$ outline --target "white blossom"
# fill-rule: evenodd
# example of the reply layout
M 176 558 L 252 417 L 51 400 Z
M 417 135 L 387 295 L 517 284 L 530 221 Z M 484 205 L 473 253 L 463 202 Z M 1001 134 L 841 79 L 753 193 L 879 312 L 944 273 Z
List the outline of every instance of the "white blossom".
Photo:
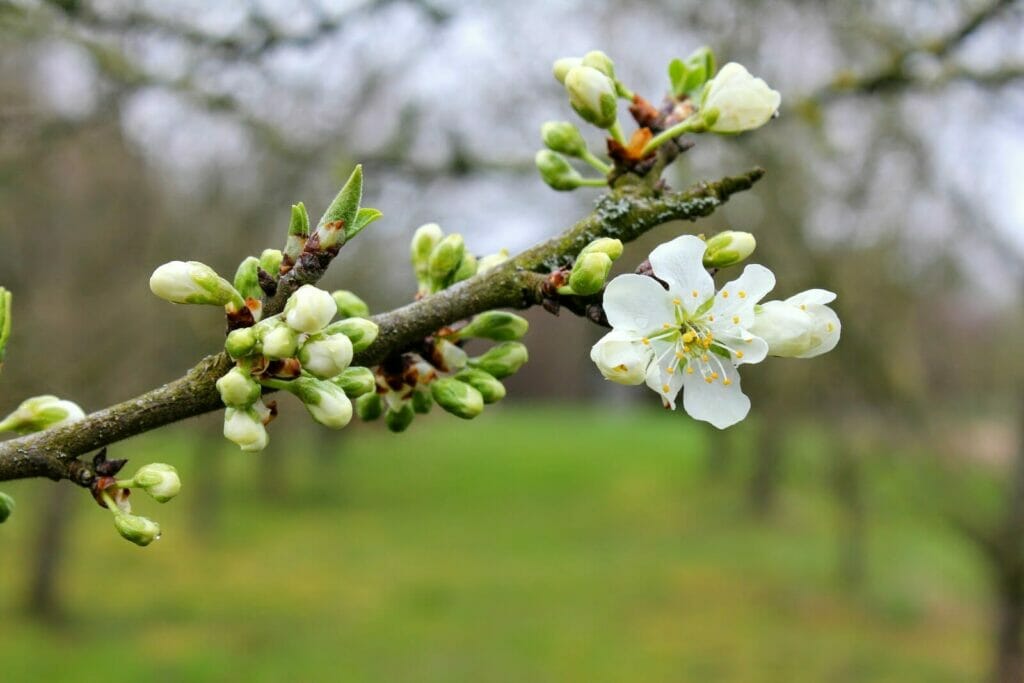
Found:
M 781 101 L 780 93 L 770 88 L 762 79 L 753 77 L 742 65 L 732 62 L 722 67 L 716 76 L 705 85 L 700 104 L 700 115 L 708 130 L 718 133 L 737 133 L 758 128 L 768 122 L 778 109 Z
M 835 293 L 822 289 L 811 289 L 795 295 L 783 301 L 769 301 L 758 307 L 750 332 L 763 338 L 768 343 L 770 355 L 783 357 L 810 358 L 823 354 L 833 349 L 838 342 L 841 331 L 841 324 L 835 312 L 826 305 L 836 298 Z

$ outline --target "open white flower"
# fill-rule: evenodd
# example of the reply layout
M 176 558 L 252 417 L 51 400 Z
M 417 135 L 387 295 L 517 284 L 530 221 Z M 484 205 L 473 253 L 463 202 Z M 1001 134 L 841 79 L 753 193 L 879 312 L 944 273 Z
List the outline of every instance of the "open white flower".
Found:
M 618 276 L 606 288 L 603 305 L 613 330 L 594 346 L 591 356 L 605 377 L 624 384 L 638 384 L 643 380 L 661 396 L 666 406 L 674 409 L 676 396 L 683 389 L 683 406 L 688 414 L 723 429 L 743 419 L 749 411 L 750 400 L 742 393 L 737 365 L 761 362 L 768 353 L 768 344 L 749 330 L 755 319 L 754 305 L 775 286 L 774 274 L 762 265 L 748 265 L 738 279 L 727 284 L 716 294 L 713 280 L 701 262 L 706 246 L 701 239 L 686 234 L 656 248 L 649 256 L 654 275 L 668 286 L 668 290 L 653 278 L 632 274 Z
M 835 312 L 826 305 L 836 299 L 836 293 L 821 289 L 811 289 L 795 295 L 783 301 L 769 301 L 758 307 L 750 332 L 761 337 L 768 343 L 770 355 L 783 357 L 810 358 L 823 354 L 833 349 L 838 342 L 841 331 L 841 324 Z
M 753 77 L 742 65 L 732 62 L 727 64 L 705 85 L 700 104 L 700 116 L 708 130 L 718 133 L 737 133 L 758 128 L 768 122 L 778 109 L 781 101 L 780 93 L 770 88 L 762 79 Z

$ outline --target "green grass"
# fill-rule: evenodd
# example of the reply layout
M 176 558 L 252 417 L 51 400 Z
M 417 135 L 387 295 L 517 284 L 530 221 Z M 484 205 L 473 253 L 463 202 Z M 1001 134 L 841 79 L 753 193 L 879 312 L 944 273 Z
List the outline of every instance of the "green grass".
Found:
M 326 458 L 309 455 L 315 446 L 285 448 L 286 430 L 275 430 L 272 449 L 261 456 L 237 453 L 213 441 L 197 449 L 187 425 L 117 448 L 137 464 L 162 459 L 180 466 L 186 486 L 180 498 L 163 507 L 139 496 L 136 509 L 161 521 L 166 536 L 148 549 L 138 549 L 117 538 L 107 514 L 79 495 L 61 589 L 68 620 L 60 627 L 32 622 L 22 614 L 34 523 L 33 509 L 47 483 L 27 482 L 3 487 L 19 499 L 19 508 L 0 534 L 0 681 L 23 681 L 620 681 L 961 681 L 981 678 L 987 659 L 987 600 L 982 572 L 971 549 L 917 502 L 928 492 L 913 454 L 876 454 L 867 463 L 868 573 L 861 589 L 844 589 L 837 576 L 839 512 L 828 487 L 829 445 L 813 428 L 794 435 L 779 507 L 769 521 L 751 518 L 743 497 L 750 456 L 734 454 L 725 473 L 710 473 L 709 433 L 677 414 L 523 409 L 493 411 L 470 424 L 442 416 L 419 421 L 401 438 L 367 426 L 344 432 Z M 194 520 L 197 455 L 223 458 L 224 492 L 216 520 Z M 268 501 L 261 496 L 259 458 L 288 454 L 286 498 Z

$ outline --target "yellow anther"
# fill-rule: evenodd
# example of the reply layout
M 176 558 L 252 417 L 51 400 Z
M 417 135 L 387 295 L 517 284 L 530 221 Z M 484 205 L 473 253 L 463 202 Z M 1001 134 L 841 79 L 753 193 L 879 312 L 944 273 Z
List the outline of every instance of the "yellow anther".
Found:
M 695 333 L 691 330 L 687 330 L 687 331 L 683 333 L 682 338 L 683 343 L 686 344 L 692 343 L 696 337 Z
M 683 360 L 685 357 L 685 353 L 682 351 L 677 350 L 675 353 L 675 357 L 679 360 Z
M 806 306 L 805 304 L 801 304 L 800 307 L 800 309 L 806 311 Z
M 668 384 L 663 384 L 662 387 L 662 391 L 666 394 L 670 392 L 670 385 Z
M 743 352 L 741 351 L 736 351 L 735 354 L 737 358 L 743 358 L 744 356 Z
M 647 337 L 643 337 L 641 340 L 642 344 L 646 345 L 650 345 L 650 341 Z
M 692 292 L 692 296 L 693 298 L 697 298 L 699 295 L 699 294 L 697 290 L 693 290 Z
M 723 290 L 721 293 L 722 298 L 727 298 L 729 297 L 729 293 L 727 290 Z
M 746 293 L 743 289 L 738 292 L 738 296 L 741 298 L 746 298 Z
M 709 361 L 709 357 L 707 353 L 705 353 L 701 355 L 701 361 L 706 363 Z
M 714 322 L 714 317 L 713 315 L 709 315 L 708 317 L 708 321 L 710 322 Z
M 625 372 L 629 369 L 628 368 L 625 364 L 620 364 L 613 369 L 617 371 L 618 372 Z
M 669 375 L 674 374 L 675 370 L 675 367 L 673 366 L 669 366 L 666 371 Z
M 827 326 L 827 331 L 831 333 L 833 330 L 834 332 L 834 326 L 832 323 L 828 323 Z
M 738 316 L 733 316 L 732 321 L 735 324 L 739 324 L 740 320 L 740 317 Z
M 706 383 L 710 384 L 714 381 L 711 376 L 706 376 L 705 379 Z
M 688 365 L 686 368 L 687 375 L 688 374 L 693 374 L 694 372 L 694 370 L 692 366 Z
M 713 380 L 718 379 L 719 375 L 717 372 L 712 372 L 711 375 L 711 379 Z
M 723 385 L 727 386 L 731 385 L 732 382 L 731 381 L 729 378 L 725 378 L 723 381 Z
M 670 329 L 673 327 L 669 322 L 668 324 L 667 322 L 662 324 L 663 329 Z
M 681 305 L 681 300 L 678 298 L 674 298 L 672 302 L 674 305 L 679 306 Z

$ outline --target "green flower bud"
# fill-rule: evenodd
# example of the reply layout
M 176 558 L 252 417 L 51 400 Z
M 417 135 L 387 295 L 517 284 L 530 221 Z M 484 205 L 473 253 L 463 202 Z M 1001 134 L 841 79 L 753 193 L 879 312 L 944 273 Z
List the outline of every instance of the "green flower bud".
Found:
M 321 250 L 344 244 L 348 237 L 348 233 L 354 231 L 362 195 L 363 182 L 362 165 L 357 165 L 347 181 L 319 221 L 316 232 Z
M 271 359 L 284 359 L 294 357 L 298 349 L 299 333 L 290 327 L 278 316 L 262 321 L 253 327 L 258 338 L 262 354 Z
M 429 413 L 433 405 L 433 398 L 431 392 L 427 389 L 418 387 L 412 392 L 411 402 L 414 412 L 420 414 L 425 414 Z
M 144 466 L 138 470 L 128 483 L 130 487 L 137 487 L 143 489 L 158 502 L 164 503 L 175 497 L 180 492 L 181 484 L 176 468 L 170 465 L 161 463 L 152 463 Z
M 15 502 L 13 498 L 6 493 L 0 492 L 0 523 L 4 523 L 11 515 L 15 507 Z
M 703 266 L 721 268 L 740 263 L 752 254 L 756 246 L 756 241 L 752 233 L 736 231 L 724 231 L 707 240 L 706 245 L 706 250 L 703 257 Z
M 564 157 L 550 150 L 545 149 L 537 152 L 535 156 L 535 163 L 543 181 L 555 190 L 562 191 L 569 191 L 580 187 L 584 179 L 569 163 Z
M 449 341 L 442 339 L 435 344 L 435 347 L 441 360 L 441 370 L 452 372 L 462 369 L 466 366 L 468 359 L 466 352 L 459 346 Z
M 280 268 L 284 256 L 282 250 L 272 249 L 265 249 L 262 253 L 260 259 L 260 268 L 275 279 L 279 278 Z
M 457 234 L 450 234 L 442 239 L 431 252 L 428 263 L 428 276 L 436 292 L 448 285 L 462 262 L 465 252 L 465 246 L 462 236 Z
M 5 347 L 10 336 L 11 328 L 12 293 L 0 286 L 0 368 L 2 368 L 5 352 Z
M 340 318 L 360 317 L 364 318 L 369 316 L 369 309 L 366 303 L 362 299 L 352 292 L 347 290 L 338 290 L 332 293 L 332 295 L 337 307 L 338 314 Z
M 263 296 L 263 291 L 260 286 L 258 274 L 261 266 L 259 259 L 252 257 L 248 257 L 242 261 L 237 270 L 234 280 L 234 287 L 243 298 L 261 300 Z
M 17 409 L 0 422 L 0 432 L 11 431 L 24 434 L 42 431 L 53 427 L 62 426 L 82 419 L 85 415 L 81 408 L 75 403 L 50 395 L 43 395 L 27 399 L 22 402 Z
M 541 136 L 544 143 L 550 150 L 572 157 L 578 158 L 584 156 L 588 150 L 587 143 L 577 127 L 570 122 L 560 121 L 550 121 L 543 124 L 541 128 Z
M 316 377 L 322 379 L 328 379 L 338 376 L 350 365 L 353 357 L 353 346 L 348 337 L 343 334 L 332 334 L 330 335 L 315 335 L 309 338 L 300 348 L 297 356 L 304 370 Z
M 576 294 L 585 296 L 598 293 L 604 286 L 612 265 L 612 260 L 607 254 L 599 252 L 584 253 L 577 259 L 569 276 L 569 286 Z
M 337 313 L 337 306 L 330 293 L 308 284 L 302 286 L 289 297 L 283 312 L 284 318 L 289 327 L 297 331 L 312 334 L 320 331 L 327 326 Z
M 245 306 L 241 296 L 229 282 L 222 278 L 211 268 L 202 263 L 193 261 L 187 262 L 173 261 L 162 265 L 155 270 L 150 280 L 151 291 L 157 296 L 173 303 L 212 305 L 222 306 L 232 304 L 239 308 Z
M 476 257 L 466 250 L 458 268 L 452 278 L 453 283 L 462 281 L 468 279 L 476 274 L 478 263 Z
M 564 84 L 569 96 L 570 104 L 580 117 L 599 128 L 608 129 L 617 123 L 617 92 L 614 82 L 607 75 L 592 67 L 583 65 L 572 69 L 566 75 Z
M 477 274 L 482 274 L 491 270 L 509 260 L 509 254 L 508 250 L 503 248 L 499 252 L 482 257 L 478 263 Z
M 574 57 L 567 57 L 556 60 L 553 64 L 552 72 L 558 82 L 564 84 L 567 74 L 571 69 L 582 65 L 582 59 Z
M 359 352 L 369 347 L 376 339 L 380 328 L 372 321 L 364 318 L 352 317 L 331 324 L 324 330 L 324 334 L 342 334 L 348 337 L 352 343 L 354 352 Z
M 239 446 L 241 450 L 250 452 L 261 451 L 266 448 L 269 438 L 262 419 L 259 416 L 256 409 L 252 407 L 246 408 L 229 408 L 225 409 L 225 415 L 223 433 L 226 438 Z
M 620 240 L 611 238 L 598 238 L 590 243 L 581 250 L 580 256 L 589 253 L 602 253 L 607 254 L 612 261 L 616 260 L 623 254 L 623 245 Z
M 515 314 L 503 311 L 489 311 L 478 315 L 468 324 L 457 332 L 459 338 L 483 338 L 498 341 L 509 341 L 519 339 L 525 335 L 529 326 L 527 320 Z
M 357 367 L 350 367 L 334 378 L 331 381 L 341 388 L 349 398 L 357 398 L 374 391 L 376 386 L 376 379 L 373 371 L 368 368 L 356 366 Z
M 350 422 L 353 411 L 351 402 L 341 387 L 335 384 L 304 375 L 290 381 L 264 382 L 269 386 L 288 391 L 301 400 L 313 419 L 324 426 L 334 429 L 341 429 Z
M 418 281 L 425 282 L 429 279 L 429 263 L 431 252 L 444 237 L 443 231 L 437 223 L 428 223 L 419 227 L 414 234 L 410 246 L 410 258 Z
M 139 546 L 146 546 L 161 537 L 161 531 L 159 525 L 155 522 L 147 518 L 129 514 L 115 514 L 114 521 L 115 527 L 120 535 L 127 540 Z
M 290 221 L 288 235 L 284 251 L 284 255 L 288 256 L 294 264 L 304 249 L 309 234 L 310 224 L 308 213 L 303 203 L 299 202 L 291 207 Z
M 385 423 L 388 429 L 396 434 L 404 431 L 410 426 L 414 419 L 415 415 L 413 407 L 409 401 L 405 401 L 398 407 L 391 407 L 385 415 Z
M 483 411 L 484 401 L 480 392 L 470 385 L 454 378 L 449 377 L 436 380 L 431 385 L 432 396 L 439 406 L 448 412 L 465 419 L 471 419 L 477 416 Z
M 233 329 L 227 336 L 225 342 L 225 349 L 233 359 L 237 359 L 249 356 L 255 353 L 259 352 L 257 331 L 252 327 Z
M 581 65 L 591 67 L 599 71 L 609 78 L 615 80 L 614 63 L 607 54 L 599 50 L 595 50 L 587 53 L 582 59 Z
M 492 404 L 504 398 L 506 394 L 506 390 L 503 384 L 493 376 L 482 370 L 476 369 L 468 369 L 456 374 L 455 379 L 468 384 L 477 390 L 481 395 L 485 404 Z
M 356 414 L 364 421 L 373 421 L 380 417 L 383 411 L 383 402 L 379 394 L 373 393 L 367 393 L 355 399 L 354 404 Z
M 215 383 L 224 405 L 230 407 L 249 407 L 261 397 L 261 387 L 250 373 L 237 366 L 229 371 Z
M 493 347 L 482 355 L 469 361 L 470 366 L 484 371 L 499 379 L 507 377 L 518 371 L 528 360 L 528 351 L 524 344 L 517 342 L 504 342 Z

